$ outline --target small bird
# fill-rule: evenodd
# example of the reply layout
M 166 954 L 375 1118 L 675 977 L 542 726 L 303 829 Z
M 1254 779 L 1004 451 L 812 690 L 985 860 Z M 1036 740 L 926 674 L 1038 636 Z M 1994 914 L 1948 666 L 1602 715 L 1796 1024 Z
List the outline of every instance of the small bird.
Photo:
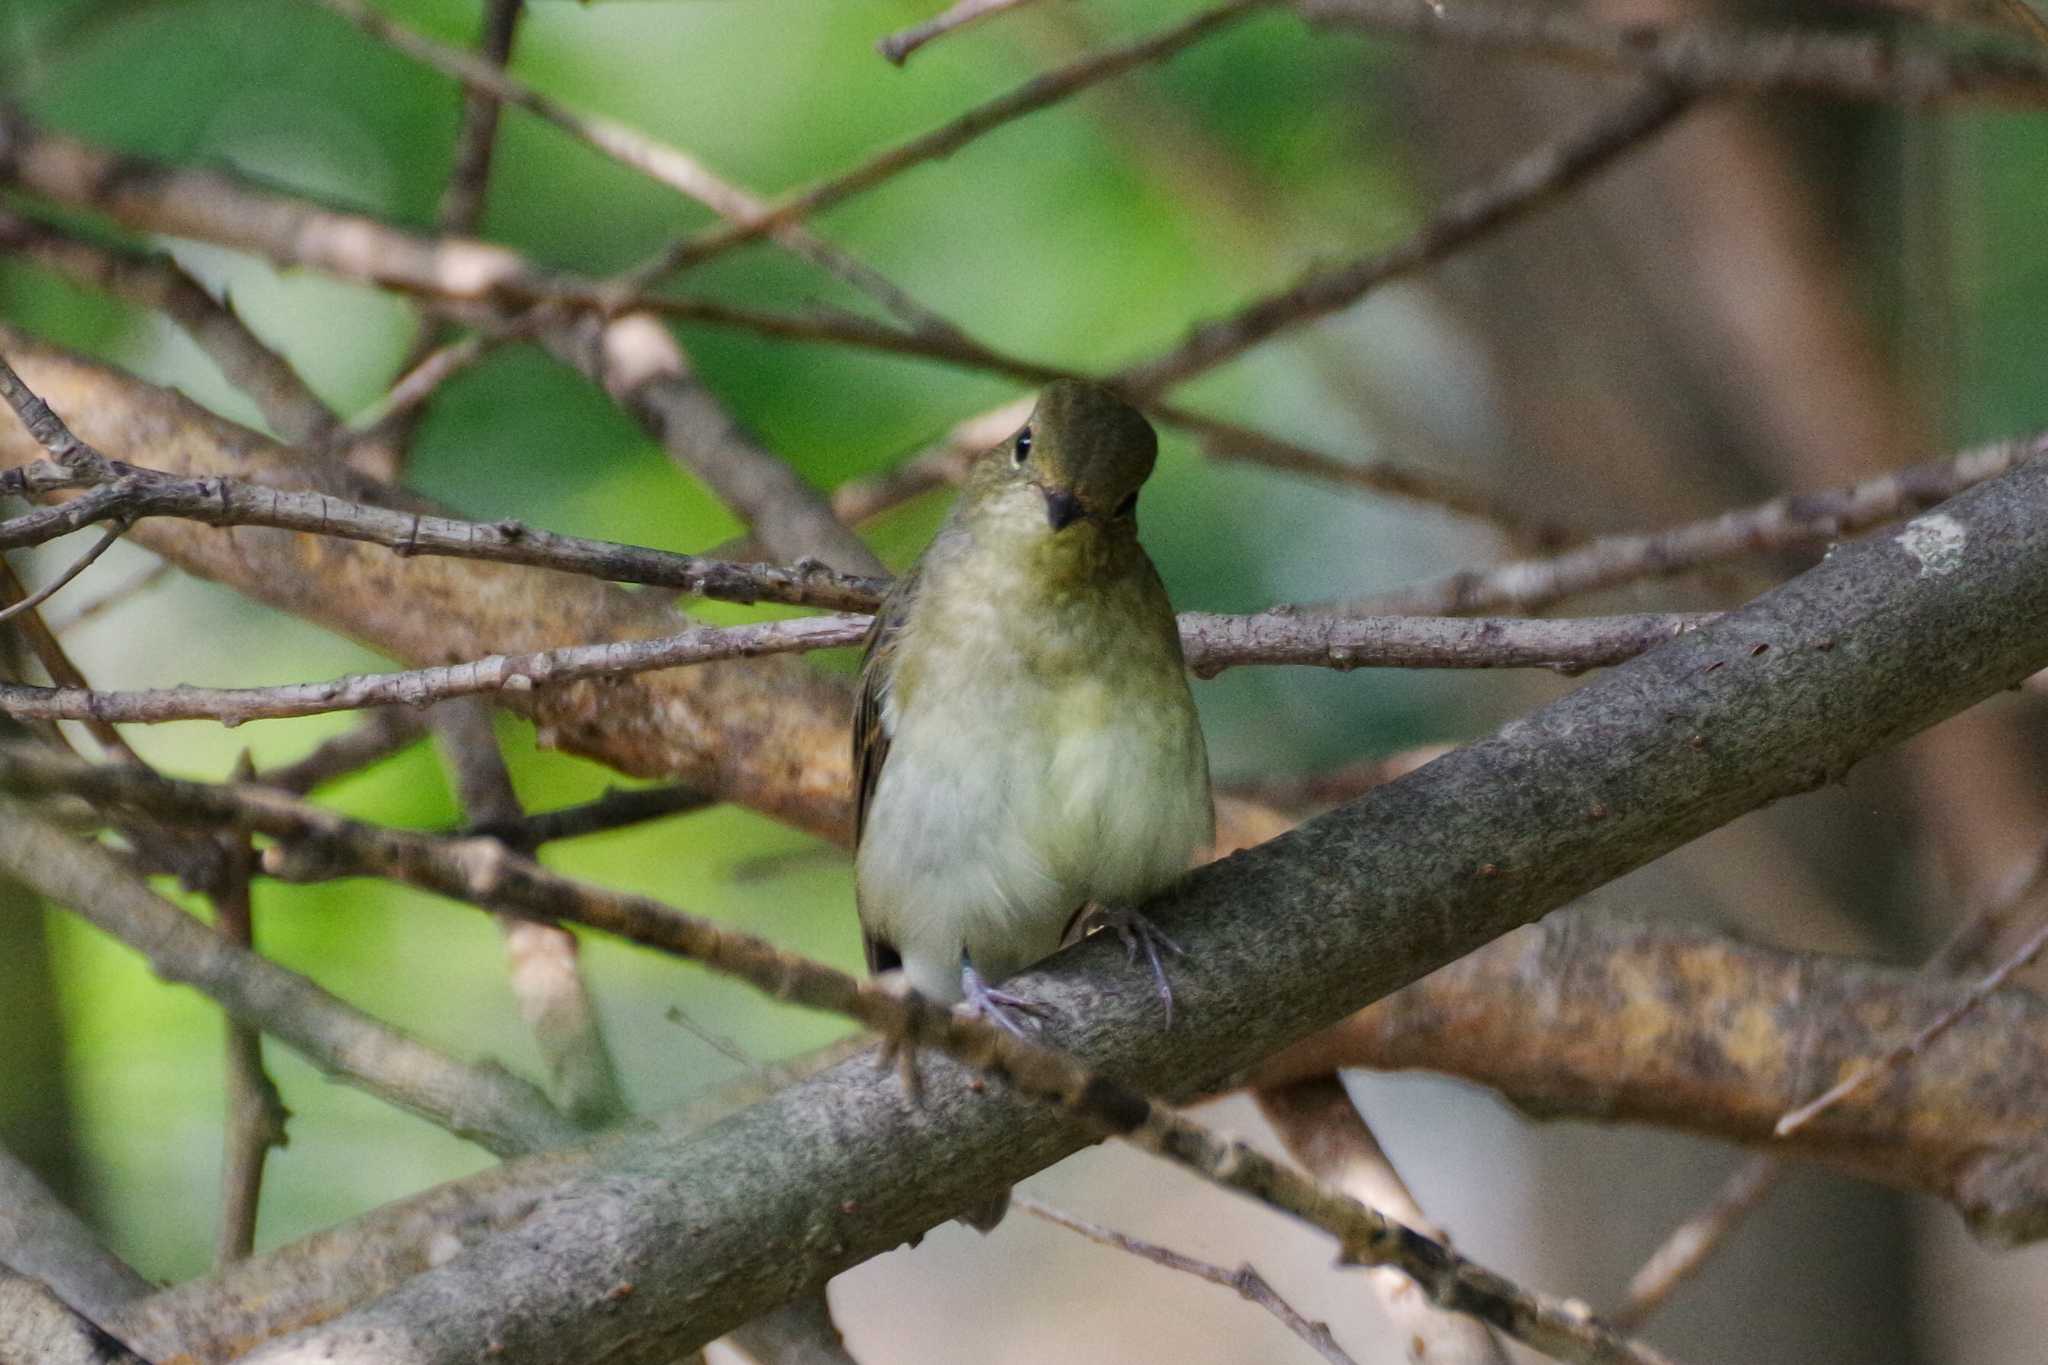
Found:
M 1156 945 L 1172 948 L 1132 907 L 1183 874 L 1214 832 L 1208 765 L 1170 600 L 1137 535 L 1136 501 L 1157 457 L 1157 436 L 1141 413 L 1098 385 L 1062 380 L 1045 389 L 1025 427 L 974 462 L 961 497 L 930 546 L 884 597 L 867 640 L 854 726 L 857 902 L 870 971 L 901 968 L 918 992 L 977 1011 L 1017 1033 L 1037 1007 L 994 985 L 1056 950 L 1089 903 L 1150 958 L 1170 1014 L 1171 1001 Z

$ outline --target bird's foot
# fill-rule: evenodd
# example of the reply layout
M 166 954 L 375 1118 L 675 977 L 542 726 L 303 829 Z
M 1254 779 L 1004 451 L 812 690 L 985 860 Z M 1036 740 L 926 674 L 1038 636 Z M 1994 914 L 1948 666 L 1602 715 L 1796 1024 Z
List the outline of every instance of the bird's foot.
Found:
M 1027 1038 L 1041 1028 L 1041 1020 L 1052 1014 L 1046 1006 L 991 986 L 970 963 L 963 959 L 962 968 L 963 1001 L 959 1007 L 968 1013 L 986 1019 L 1019 1038 Z
M 1127 949 L 1127 962 L 1135 963 L 1141 949 L 1151 969 L 1169 1029 L 1173 1018 L 1173 991 L 1165 967 L 1165 955 L 1185 956 L 1185 950 L 1140 911 L 1127 905 L 1098 905 L 1091 917 L 1092 926 L 1114 930 Z

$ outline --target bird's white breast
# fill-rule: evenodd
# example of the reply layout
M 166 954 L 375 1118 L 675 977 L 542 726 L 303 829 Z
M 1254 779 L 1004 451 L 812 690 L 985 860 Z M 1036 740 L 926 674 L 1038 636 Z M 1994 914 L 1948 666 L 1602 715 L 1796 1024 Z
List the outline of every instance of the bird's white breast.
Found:
M 1212 830 L 1206 754 L 1180 660 L 1168 637 L 1129 627 L 1132 602 L 1099 592 L 1042 601 L 1006 582 L 967 582 L 956 576 L 930 583 L 904 644 L 918 651 L 917 685 L 886 699 L 882 718 L 892 745 L 871 802 L 857 863 L 861 907 L 868 929 L 896 946 L 913 986 L 938 998 L 958 998 L 962 947 L 985 977 L 996 981 L 1054 951 L 1073 913 L 1088 901 L 1130 905 L 1179 877 Z

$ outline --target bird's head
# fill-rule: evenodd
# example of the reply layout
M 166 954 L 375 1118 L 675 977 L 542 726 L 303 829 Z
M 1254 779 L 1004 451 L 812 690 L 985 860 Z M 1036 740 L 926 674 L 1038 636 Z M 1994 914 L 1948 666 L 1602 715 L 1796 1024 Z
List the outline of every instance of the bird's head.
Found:
M 1047 520 L 1055 534 L 1084 519 L 1105 526 L 1131 524 L 1140 488 L 1155 467 L 1158 437 L 1147 420 L 1134 408 L 1103 387 L 1076 380 L 1058 380 L 1045 389 L 1025 427 L 996 451 L 996 459 L 1007 462 L 1010 474 L 1034 486 L 1043 497 Z

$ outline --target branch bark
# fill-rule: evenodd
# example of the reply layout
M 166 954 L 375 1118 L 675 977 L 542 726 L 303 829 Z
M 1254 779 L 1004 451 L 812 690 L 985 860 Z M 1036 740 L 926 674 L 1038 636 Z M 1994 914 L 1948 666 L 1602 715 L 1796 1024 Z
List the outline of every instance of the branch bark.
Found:
M 1123 968 L 1116 944 L 1085 942 L 1014 984 L 1055 1011 L 1048 1038 L 1110 1073 L 1177 1095 L 1216 1088 L 1283 1042 L 1322 1029 L 1378 996 L 1752 808 L 1838 780 L 1856 761 L 2048 665 L 2048 642 L 2035 627 L 2048 607 L 2048 464 L 2033 462 L 1887 535 L 1842 548 L 1821 565 L 1702 630 L 1687 634 L 1478 742 L 1273 841 L 1198 871 L 1151 909 L 1190 953 L 1176 971 L 1176 1028 L 1161 1030 L 1150 980 Z M 496 1237 L 337 1322 L 263 1349 L 251 1361 L 457 1361 L 497 1344 L 509 1355 L 646 1360 L 709 1339 L 1087 1143 L 1089 1127 L 929 1058 L 922 1109 L 908 1109 L 895 1079 L 863 1061 L 842 1065 L 695 1136 L 626 1135 L 603 1171 L 573 1181 L 511 1237 Z M 2026 1178 L 2025 1159 L 1980 1165 L 1957 1189 L 1968 1205 L 1989 1209 Z M 511 1304 L 495 1288 L 515 1281 L 528 1289 Z

